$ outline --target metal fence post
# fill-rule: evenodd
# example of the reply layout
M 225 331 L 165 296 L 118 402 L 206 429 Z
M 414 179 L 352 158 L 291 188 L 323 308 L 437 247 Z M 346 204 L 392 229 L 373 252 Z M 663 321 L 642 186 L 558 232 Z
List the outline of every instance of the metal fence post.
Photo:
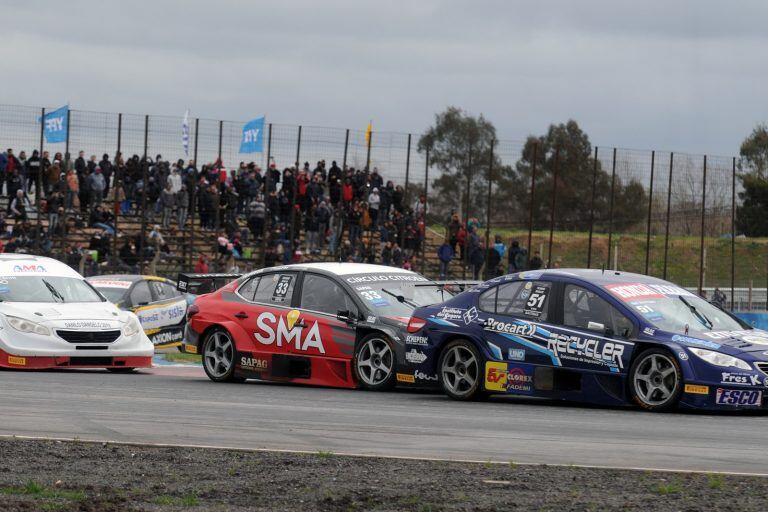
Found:
M 42 215 L 41 208 L 41 202 L 42 174 L 43 170 L 42 166 L 44 143 L 45 121 L 45 109 L 44 106 L 41 110 L 40 127 L 41 125 L 40 132 L 39 161 L 38 174 L 36 184 L 36 192 L 35 196 L 37 221 L 36 224 L 35 246 L 38 253 L 41 253 L 41 231 L 42 227 L 41 220 Z M 50 231 L 47 236 L 51 236 Z M 9 201 L 13 200 L 9 197 Z M 69 131 L 69 126 L 66 130 Z
M 611 188 L 609 206 L 609 219 L 608 242 L 608 250 L 607 255 L 606 268 L 611 268 L 612 239 L 613 223 L 614 198 L 615 194 L 616 161 L 617 150 L 614 146 L 613 150 L 612 167 Z
M 290 235 L 289 246 L 291 249 L 291 259 L 297 247 L 295 247 L 295 231 L 296 200 L 298 185 L 298 180 L 300 164 L 300 153 L 302 133 L 302 126 L 298 125 L 298 132 L 296 153 L 295 166 L 295 171 L 293 177 L 292 200 L 291 198 L 290 229 L 289 231 Z
M 122 183 L 122 172 L 120 163 L 121 157 L 122 127 L 122 113 L 118 113 L 117 145 L 115 157 L 113 160 L 115 164 L 114 167 L 113 200 L 114 224 L 113 253 L 113 261 L 117 264 L 118 260 L 118 228 L 119 218 L 122 210 L 119 198 L 119 191 L 124 191 Z
M 551 268 L 552 258 L 553 236 L 555 221 L 556 210 L 557 188 L 557 181 L 559 172 L 560 158 L 560 148 L 556 146 L 554 159 L 553 178 L 552 199 L 550 213 L 550 228 L 548 248 L 548 253 L 547 268 Z
M 149 168 L 147 160 L 148 156 L 148 137 L 149 115 L 145 115 L 144 142 L 142 164 L 142 174 L 143 186 L 141 202 L 141 213 L 142 211 L 139 247 L 140 274 L 144 274 L 145 264 L 145 242 L 146 234 L 147 212 L 147 199 L 149 172 Z
M 674 153 L 670 153 L 669 172 L 667 200 L 667 207 L 666 216 L 664 257 L 663 270 L 663 279 L 667 280 L 668 260 L 669 239 L 670 223 L 671 203 L 672 179 L 673 171 Z
M 197 202 L 199 175 L 195 174 L 190 192 L 190 201 L 189 206 L 190 210 L 189 215 L 189 219 L 190 229 L 189 227 L 190 246 L 189 261 L 188 265 L 190 269 L 193 267 L 195 248 L 195 212 L 197 208 Z M 198 164 L 197 160 L 198 156 L 199 122 L 199 118 L 195 118 L 195 139 L 193 153 L 194 173 L 197 173 Z
M 704 285 L 704 268 L 705 264 L 704 259 L 704 246 L 705 224 L 706 202 L 706 191 L 707 169 L 707 156 L 704 154 L 703 161 L 703 175 L 702 198 L 701 221 L 700 248 L 700 262 L 699 275 L 698 292 L 700 296 Z
M 268 239 L 271 234 L 272 217 L 269 210 L 269 201 L 271 178 L 271 169 L 270 165 L 272 140 L 272 123 L 269 123 L 268 128 L 267 157 L 267 166 L 264 178 L 264 195 L 263 195 L 265 207 L 264 224 L 262 231 L 262 268 L 266 267 L 266 256 L 268 245 Z
M 425 196 L 424 211 L 425 233 L 422 242 L 422 256 L 421 260 L 423 268 L 423 273 L 426 274 L 426 250 L 427 228 L 428 201 L 429 179 L 429 150 L 427 147 L 425 154 L 425 178 L 424 192 Z
M 70 154 L 70 134 L 72 125 L 71 122 L 71 112 L 72 112 L 69 108 L 67 111 L 67 129 L 65 143 L 65 167 L 64 172 L 66 173 L 68 172 L 71 159 Z
M 372 140 L 373 136 L 373 132 L 372 130 L 368 132 L 367 131 L 368 136 L 367 145 L 366 168 L 367 171 L 370 172 L 371 152 Z
M 406 163 L 405 176 L 405 182 L 404 187 L 403 200 L 406 205 L 410 204 L 408 200 L 409 171 L 410 165 L 411 143 L 412 136 L 409 132 L 407 143 Z M 426 222 L 425 224 L 425 230 L 426 228 Z
M 732 195 L 731 234 L 731 278 L 730 282 L 731 290 L 731 309 L 734 310 L 735 294 L 735 239 L 736 233 L 735 226 L 736 204 L 736 158 L 732 157 Z
M 218 141 L 218 148 L 217 157 L 221 165 L 222 163 L 223 166 L 222 157 L 222 151 L 223 129 L 223 120 L 219 120 Z
M 469 210 L 470 200 L 471 178 L 472 156 L 472 152 L 473 148 L 471 143 L 470 143 L 468 155 L 467 168 L 467 176 L 465 202 L 464 223 L 466 234 L 464 245 L 464 252 L 462 278 L 466 280 L 466 273 L 469 262 L 469 242 L 470 238 L 469 227 Z
M 647 226 L 646 241 L 645 274 L 648 275 L 649 273 L 650 246 L 651 228 L 651 222 L 653 198 L 654 173 L 655 163 L 655 149 L 651 155 L 651 168 L 650 179 L 649 194 L 648 209 Z
M 529 206 L 528 232 L 527 247 L 529 258 L 529 260 L 532 253 L 532 246 L 531 248 L 532 241 L 533 219 L 533 213 L 535 193 L 535 184 L 537 165 L 538 142 L 534 142 L 533 147 L 533 156 L 531 174 L 531 178 Z M 526 268 L 528 266 L 526 262 Z
M 487 180 L 488 184 L 487 189 L 486 220 L 486 224 L 485 243 L 486 247 L 485 256 L 485 263 L 487 278 L 495 277 L 495 275 L 491 275 L 489 266 L 490 240 L 491 218 L 491 207 L 492 185 L 492 177 L 494 153 L 494 139 L 490 141 L 489 155 L 490 153 L 487 176 Z
M 598 158 L 598 147 L 595 146 L 593 166 L 593 174 L 591 194 L 590 207 L 588 247 L 587 264 L 587 268 L 591 267 L 594 224 L 594 212 L 596 196 L 596 183 L 599 163 Z

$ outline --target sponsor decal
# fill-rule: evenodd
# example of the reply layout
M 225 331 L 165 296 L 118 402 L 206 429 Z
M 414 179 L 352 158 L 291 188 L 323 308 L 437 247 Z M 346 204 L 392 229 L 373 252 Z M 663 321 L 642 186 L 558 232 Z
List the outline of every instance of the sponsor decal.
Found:
M 415 383 L 415 377 L 416 376 L 407 374 L 397 373 L 396 376 L 397 381 L 399 382 L 412 384 Z
M 508 359 L 518 361 L 524 361 L 525 359 L 525 350 L 523 349 L 519 349 L 509 348 L 508 351 Z
M 75 320 L 71 321 L 64 321 L 64 328 L 79 329 L 83 328 L 88 329 L 109 329 L 113 327 L 112 323 L 104 321 L 88 320 Z
M 519 278 L 522 279 L 529 280 L 534 280 L 539 278 L 544 274 L 541 272 L 524 272 L 519 274 Z
M 755 386 L 761 385 L 761 380 L 759 376 L 751 374 L 743 373 L 721 372 L 721 383 L 724 384 L 746 385 Z
M 686 352 L 682 351 L 681 350 L 678 354 L 680 360 L 684 361 L 688 360 L 688 356 Z
M 486 320 L 484 329 L 489 331 L 512 334 L 527 337 L 533 336 L 536 331 L 535 325 L 529 322 L 522 321 L 518 321 L 511 323 L 500 321 L 490 317 Z
M 442 319 L 446 320 L 459 321 L 459 320 L 463 321 L 465 309 L 459 308 L 447 307 L 443 307 L 435 316 Z
M 178 324 L 186 313 L 186 299 L 182 298 L 176 301 L 158 306 L 152 306 L 140 307 L 134 311 L 137 316 L 142 327 L 145 331 L 155 328 L 163 328 L 171 325 Z
M 266 359 L 262 359 L 244 356 L 241 356 L 240 361 L 240 365 L 242 369 L 254 371 L 264 371 L 268 369 L 268 363 Z
M 387 275 L 383 274 L 373 274 L 369 275 L 364 275 L 345 278 L 347 282 L 353 284 L 357 283 L 374 282 L 395 281 L 418 282 L 425 282 L 429 280 L 419 275 L 401 274 L 391 274 Z
M 184 345 L 184 352 L 186 353 L 193 354 L 197 354 L 198 352 L 197 346 L 193 345 Z
M 42 265 L 30 264 L 24 264 L 22 265 L 14 265 L 13 272 L 21 273 L 30 272 L 36 272 L 43 273 L 47 272 L 46 268 Z
M 428 345 L 428 338 L 425 336 L 407 335 L 405 341 L 406 344 L 411 345 L 425 346 Z
M 405 360 L 411 363 L 418 364 L 423 363 L 427 359 L 427 355 L 422 352 L 415 349 L 411 349 L 410 351 L 405 353 Z
M 509 365 L 506 363 L 486 362 L 486 373 L 485 386 L 488 391 L 502 391 L 516 393 L 529 393 L 532 391 L 533 377 L 524 367 Z
M 14 365 L 22 366 L 26 366 L 26 357 L 8 356 L 8 363 Z
M 292 342 L 296 350 L 306 352 L 312 350 L 325 355 L 325 349 L 320 333 L 320 325 L 316 321 L 308 328 L 295 326 L 299 316 L 298 310 L 291 310 L 287 315 L 277 317 L 271 311 L 262 312 L 256 319 L 256 330 L 253 335 L 257 341 L 265 346 L 274 344 L 280 349 L 283 345 L 290 346 Z
M 711 349 L 720 349 L 720 344 L 709 341 L 691 337 L 679 335 L 675 335 L 672 337 L 672 341 L 684 343 L 692 345 L 702 346 Z
M 562 359 L 588 363 L 597 363 L 612 367 L 623 368 L 622 358 L 625 348 L 625 343 L 616 341 L 609 341 L 591 338 L 583 338 L 578 336 L 552 333 L 546 348 Z
M 649 336 L 655 336 L 655 329 L 647 327 L 646 326 L 643 330 L 643 333 Z
M 684 388 L 684 392 L 690 394 L 695 394 L 708 395 L 709 391 L 709 387 L 704 385 L 685 384 Z
M 151 336 L 151 340 L 154 345 L 160 345 L 170 343 L 178 342 L 182 340 L 183 336 L 183 332 L 180 328 L 168 331 L 160 332 Z
M 413 379 L 414 378 L 418 380 L 429 381 L 438 381 L 438 377 L 436 374 L 430 375 L 418 370 L 416 370 L 413 375 Z
M 180 290 L 178 291 L 186 292 L 188 284 L 186 281 L 180 280 L 178 283 L 177 288 Z
M 716 393 L 716 404 L 720 405 L 743 406 L 755 406 L 761 404 L 762 396 L 762 392 L 757 390 L 729 389 L 717 388 Z
M 469 309 L 462 315 L 465 325 L 469 324 L 474 320 L 478 318 L 478 313 L 477 309 L 474 306 Z
M 89 281 L 91 285 L 97 288 L 110 288 L 129 289 L 132 283 L 130 281 L 112 280 L 95 280 Z
M 692 296 L 693 294 L 682 288 L 672 285 L 647 284 L 641 283 L 622 283 L 620 284 L 614 284 L 605 286 L 606 289 L 623 301 L 632 301 L 648 299 L 660 299 L 666 296 Z
M 373 324 L 374 322 L 375 324 L 377 320 L 376 316 L 370 315 L 367 318 L 367 322 Z

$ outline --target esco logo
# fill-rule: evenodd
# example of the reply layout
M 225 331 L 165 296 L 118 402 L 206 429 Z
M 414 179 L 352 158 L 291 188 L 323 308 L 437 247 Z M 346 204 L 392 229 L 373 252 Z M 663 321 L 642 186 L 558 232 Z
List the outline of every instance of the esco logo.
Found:
M 288 313 L 287 318 L 283 316 L 277 317 L 272 312 L 264 312 L 259 315 L 256 320 L 257 331 L 253 334 L 258 342 L 264 345 L 276 344 L 277 347 L 290 346 L 292 342 L 298 351 L 316 350 L 321 354 L 326 354 L 320 334 L 318 321 L 314 323 L 305 334 L 305 328 L 295 325 L 299 311 L 293 310 Z
M 14 272 L 46 272 L 46 268 L 41 265 L 30 264 L 32 265 L 16 265 L 12 268 Z

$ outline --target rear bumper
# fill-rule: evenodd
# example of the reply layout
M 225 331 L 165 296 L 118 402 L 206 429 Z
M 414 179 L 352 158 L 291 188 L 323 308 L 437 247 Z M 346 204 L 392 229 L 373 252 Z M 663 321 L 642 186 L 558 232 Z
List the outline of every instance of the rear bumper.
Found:
M 10 354 L 0 349 L 0 368 L 28 370 L 56 368 L 150 368 L 152 364 L 152 356 L 114 356 L 110 355 L 96 356 L 22 356 Z

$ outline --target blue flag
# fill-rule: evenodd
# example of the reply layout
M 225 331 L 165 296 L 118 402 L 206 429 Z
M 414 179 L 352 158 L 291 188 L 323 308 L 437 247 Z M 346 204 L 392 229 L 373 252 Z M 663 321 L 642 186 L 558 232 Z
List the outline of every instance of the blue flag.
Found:
M 68 113 L 69 107 L 66 105 L 54 111 L 45 113 L 44 126 L 44 135 L 47 143 L 61 143 L 66 142 L 68 129 Z M 38 117 L 38 122 L 41 120 Z
M 243 128 L 240 148 L 239 153 L 254 153 L 263 151 L 263 137 L 264 117 L 260 117 L 252 120 L 246 123 Z

